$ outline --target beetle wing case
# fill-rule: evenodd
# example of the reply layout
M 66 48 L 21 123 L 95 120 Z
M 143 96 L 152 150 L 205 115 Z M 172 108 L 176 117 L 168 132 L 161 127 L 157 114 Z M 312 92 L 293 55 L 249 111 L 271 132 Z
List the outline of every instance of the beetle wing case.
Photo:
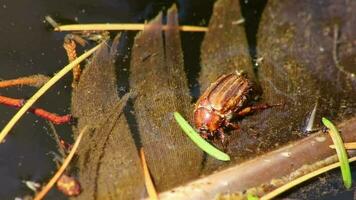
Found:
M 247 95 L 250 90 L 251 85 L 248 79 L 242 75 L 238 75 L 234 73 L 229 74 L 221 76 L 218 80 L 211 85 L 202 96 L 206 96 L 211 106 L 214 110 L 218 111 L 222 114 L 225 114 L 231 111 L 239 110 L 247 98 Z

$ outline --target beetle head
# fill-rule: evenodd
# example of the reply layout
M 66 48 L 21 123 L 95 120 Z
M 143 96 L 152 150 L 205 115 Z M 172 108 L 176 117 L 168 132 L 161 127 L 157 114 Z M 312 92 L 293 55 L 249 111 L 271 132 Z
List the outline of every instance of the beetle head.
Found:
M 194 113 L 194 122 L 196 127 L 198 128 L 201 133 L 208 133 L 212 134 L 217 131 L 220 127 L 222 123 L 221 122 L 223 121 L 222 117 L 212 110 L 210 110 L 204 107 L 199 107 L 201 108 L 196 109 Z

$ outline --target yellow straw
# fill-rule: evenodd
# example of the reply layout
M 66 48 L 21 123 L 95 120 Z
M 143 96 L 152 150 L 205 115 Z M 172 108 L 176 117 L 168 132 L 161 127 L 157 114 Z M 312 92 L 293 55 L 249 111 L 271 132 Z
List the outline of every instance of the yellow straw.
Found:
M 344 145 L 345 149 L 350 150 L 356 149 L 356 142 L 352 142 L 350 143 L 344 143 Z M 328 147 L 335 149 L 335 145 L 331 145 Z
M 101 43 L 83 54 L 72 62 L 66 66 L 61 70 L 44 85 L 33 95 L 13 117 L 3 129 L 0 134 L 0 142 L 1 144 L 6 136 L 17 122 L 33 104 L 52 86 L 75 66 L 77 65 L 82 61 L 95 52 L 103 43 Z
M 74 24 L 72 25 L 65 25 L 59 26 L 54 29 L 56 31 L 99 31 L 128 30 L 138 30 L 136 31 L 144 30 L 144 26 L 148 24 Z M 183 31 L 198 32 L 205 32 L 209 29 L 207 27 L 193 26 L 184 25 L 182 26 L 178 26 L 179 30 Z M 166 30 L 168 26 L 164 25 L 163 24 L 161 29 Z
M 340 163 L 338 162 L 319 169 L 315 171 L 298 178 L 280 187 L 265 195 L 260 198 L 260 200 L 268 200 L 273 198 L 301 183 L 312 178 L 317 176 L 321 174 L 331 170 L 340 166 Z M 347 160 L 350 162 L 356 161 L 356 157 L 353 157 Z

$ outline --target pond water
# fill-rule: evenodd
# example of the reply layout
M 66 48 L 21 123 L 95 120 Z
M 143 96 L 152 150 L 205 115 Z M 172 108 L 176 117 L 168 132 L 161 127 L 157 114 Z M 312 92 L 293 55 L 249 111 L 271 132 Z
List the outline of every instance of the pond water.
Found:
M 61 1 L 53 1 L 39 0 L 33 1 L 19 0 L 15 1 L 3 0 L 0 3 L 0 60 L 1 72 L 0 79 L 9 79 L 36 74 L 43 74 L 51 76 L 67 63 L 65 52 L 62 46 L 65 33 L 56 33 L 51 31 L 51 27 L 44 21 L 44 16 L 49 15 L 61 23 L 89 23 L 93 22 L 100 23 L 113 22 L 120 23 L 141 22 L 156 15 L 159 10 L 166 9 L 171 5 L 172 1 L 155 1 L 145 0 L 123 1 L 107 0 L 103 1 L 85 0 L 71 1 L 67 0 Z M 51 130 L 47 122 L 31 114 L 26 114 L 12 130 L 5 143 L 0 145 L 0 199 L 13 199 L 32 192 L 23 184 L 22 180 L 29 180 L 40 182 L 48 180 L 56 169 L 56 164 L 52 161 L 53 157 L 49 152 L 57 152 L 56 144 L 51 134 Z M 199 89 L 197 79 L 200 68 L 199 52 L 203 34 L 199 33 L 182 33 L 182 38 L 185 63 L 185 69 L 189 77 L 189 84 L 194 101 L 199 95 Z M 42 97 L 36 105 L 59 114 L 66 114 L 70 112 L 71 76 L 66 76 L 63 80 L 59 81 L 51 90 Z M 212 9 L 213 1 L 194 1 L 180 0 L 179 5 L 179 16 L 181 24 L 191 24 L 204 26 L 208 24 Z M 243 13 L 247 19 L 246 23 L 251 56 L 255 56 L 256 34 L 259 16 L 266 1 L 262 1 L 258 4 L 242 2 L 243 8 Z M 28 87 L 14 87 L 0 90 L 1 95 L 17 98 L 29 98 L 36 89 Z M 5 126 L 16 110 L 0 105 L 0 127 Z M 56 126 L 57 133 L 67 140 L 72 142 L 72 131 L 69 125 Z M 48 195 L 48 199 L 67 199 L 63 195 L 53 189 Z M 291 198 L 298 198 L 306 189 L 313 187 L 310 185 L 289 194 Z M 338 197 L 347 199 L 353 196 L 352 192 L 341 191 Z M 339 177 L 339 173 L 335 172 L 327 176 L 328 180 Z M 123 95 L 126 91 L 125 84 L 120 91 Z M 326 196 L 325 199 L 338 198 L 335 196 Z M 314 192 L 310 189 L 310 193 Z

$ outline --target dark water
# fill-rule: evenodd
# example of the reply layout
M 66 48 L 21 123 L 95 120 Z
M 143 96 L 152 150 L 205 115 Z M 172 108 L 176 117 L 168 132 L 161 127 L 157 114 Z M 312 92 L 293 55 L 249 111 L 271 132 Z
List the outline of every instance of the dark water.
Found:
M 167 9 L 173 1 L 160 1 L 138 0 L 124 1 L 106 0 L 102 1 L 86 0 L 69 1 L 69 0 L 60 1 L 36 0 L 32 1 L 20 0 L 13 1 L 9 0 L 0 0 L 0 64 L 1 70 L 0 79 L 10 79 L 39 73 L 51 76 L 68 62 L 62 44 L 65 33 L 55 33 L 50 30 L 50 26 L 44 22 L 44 16 L 50 15 L 61 23 L 87 23 L 94 22 L 98 23 L 111 22 L 121 23 L 134 22 L 141 22 L 154 16 L 158 11 Z M 26 114 L 14 128 L 4 144 L 0 145 L 0 199 L 11 199 L 32 193 L 22 182 L 22 180 L 30 180 L 40 182 L 45 182 L 57 168 L 48 152 L 56 150 L 56 145 L 50 134 L 51 130 L 45 121 L 31 114 Z M 192 94 L 196 99 L 199 94 L 199 89 L 196 79 L 200 70 L 199 63 L 199 47 L 204 34 L 194 33 L 182 33 L 182 37 L 185 62 L 185 68 L 188 74 Z M 59 114 L 65 114 L 69 113 L 71 86 L 71 77 L 68 75 L 43 96 L 36 105 Z M 192 1 L 182 0 L 178 2 L 180 9 L 179 17 L 182 24 L 207 25 L 214 1 Z M 251 56 L 255 56 L 256 34 L 259 16 L 266 1 L 246 4 L 242 1 L 244 15 L 247 19 L 246 23 L 249 40 Z M 35 90 L 28 87 L 15 87 L 0 90 L 0 95 L 18 98 L 29 98 Z M 4 127 L 16 110 L 0 105 L 0 127 Z M 71 129 L 69 125 L 56 126 L 57 133 L 68 140 L 71 140 Z M 48 196 L 48 199 L 66 199 L 63 195 L 53 189 Z M 339 198 L 349 199 L 353 192 L 340 192 Z M 301 197 L 297 194 L 304 192 L 300 189 L 299 193 L 290 193 L 291 197 L 296 198 Z M 338 198 L 333 194 L 325 197 L 325 199 Z

